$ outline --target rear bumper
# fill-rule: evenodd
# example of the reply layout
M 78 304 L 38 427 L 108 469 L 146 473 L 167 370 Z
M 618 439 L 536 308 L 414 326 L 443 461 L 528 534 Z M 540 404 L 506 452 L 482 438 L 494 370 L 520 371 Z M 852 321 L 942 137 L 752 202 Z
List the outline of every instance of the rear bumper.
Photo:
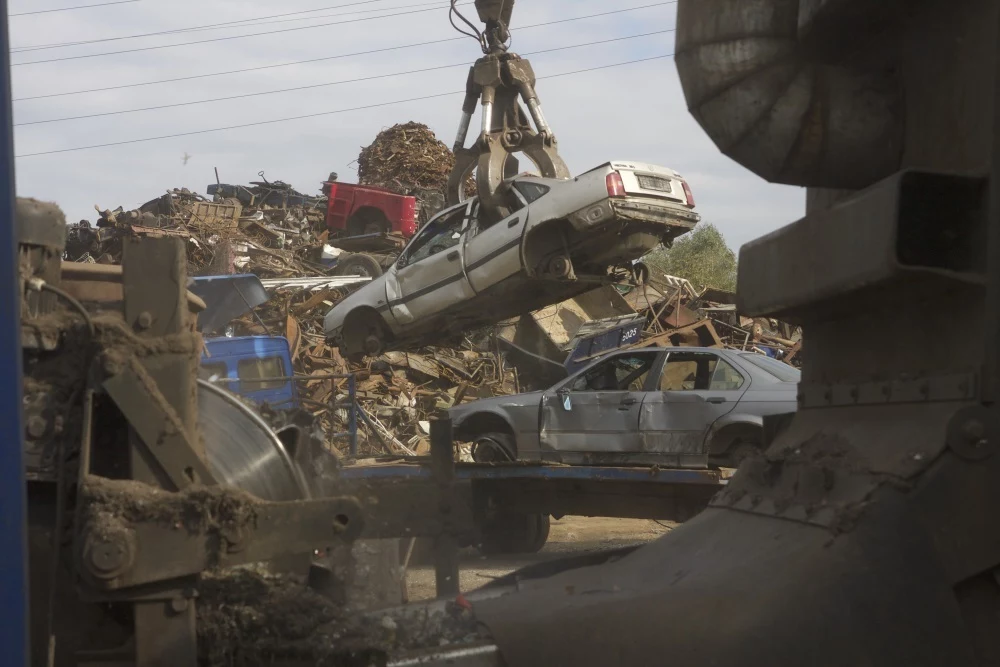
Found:
M 569 222 L 578 231 L 585 232 L 613 221 L 644 223 L 675 230 L 679 229 L 686 230 L 692 229 L 700 220 L 700 215 L 684 206 L 647 198 L 633 197 L 606 198 L 569 216 Z

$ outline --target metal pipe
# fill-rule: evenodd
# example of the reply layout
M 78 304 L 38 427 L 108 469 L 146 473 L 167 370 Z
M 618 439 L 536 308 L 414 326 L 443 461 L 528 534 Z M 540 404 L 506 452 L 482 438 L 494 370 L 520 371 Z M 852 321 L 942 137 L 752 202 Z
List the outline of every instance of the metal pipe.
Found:
M 0 44 L 6 45 L 0 51 L 0 228 L 2 232 L 3 255 L 8 259 L 0 262 L 2 272 L 0 298 L 0 353 L 3 359 L 3 406 L 2 431 L 4 446 L 0 448 L 0 473 L 3 477 L 0 487 L 0 506 L 3 512 L 5 532 L 0 538 L 0 605 L 7 617 L 0 627 L 0 643 L 4 652 L 4 662 L 14 667 L 26 666 L 29 661 L 28 625 L 26 484 L 24 475 L 22 393 L 22 357 L 20 334 L 19 264 L 15 220 L 15 187 L 9 49 L 6 0 L 0 0 Z
M 348 429 L 350 441 L 350 451 L 351 455 L 356 457 L 358 453 L 357 420 L 357 414 L 358 408 L 356 390 L 356 378 L 352 373 L 348 380 L 348 390 L 350 402 L 348 422 Z
M 482 111 L 481 136 L 484 137 L 490 133 L 492 125 L 493 101 L 484 101 L 482 107 Z
M 471 124 L 472 113 L 463 111 L 460 122 L 453 149 L 455 153 L 464 148 L 469 128 Z
M 552 133 L 550 128 L 545 118 L 539 101 L 534 97 L 527 100 L 527 106 L 537 129 L 540 134 L 544 134 L 551 135 Z

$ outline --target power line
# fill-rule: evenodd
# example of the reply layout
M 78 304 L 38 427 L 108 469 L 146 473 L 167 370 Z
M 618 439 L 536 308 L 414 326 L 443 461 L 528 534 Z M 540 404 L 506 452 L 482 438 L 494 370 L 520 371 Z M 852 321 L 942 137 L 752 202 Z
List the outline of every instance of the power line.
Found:
M 129 140 L 31 153 L 20 155 L 15 157 L 23 158 L 71 152 L 139 143 L 246 128 L 351 112 L 378 108 L 421 101 L 455 95 L 464 94 L 464 89 L 406 99 L 335 110 L 236 125 Z M 599 66 L 551 75 L 541 78 L 550 79 L 580 74 L 667 58 L 674 54 L 666 54 Z
M 439 10 L 436 6 L 423 9 L 419 9 L 371 17 L 363 17 L 354 19 L 274 30 L 263 32 L 213 38 L 182 43 L 142 47 L 111 52 L 95 53 L 16 63 L 12 63 L 12 67 L 23 66 L 105 56 L 189 46 L 221 41 L 225 41 L 310 29 L 382 19 Z
M 137 2 L 141 0 L 115 0 L 117 1 L 87 5 L 83 5 L 68 7 L 17 13 L 7 15 L 11 18 L 21 16 L 59 12 L 76 10 L 115 5 L 125 4 Z
M 463 40 L 462 36 L 424 42 L 386 47 L 364 51 L 289 62 L 213 73 L 191 75 L 169 79 L 121 85 L 16 98 L 15 102 L 101 92 L 169 83 L 236 74 L 324 61 L 434 45 Z M 634 11 L 673 4 L 678 0 L 668 0 L 651 4 L 550 21 L 518 27 L 518 30 L 525 30 Z
M 469 62 L 461 62 L 406 71 L 387 73 L 331 82 L 312 84 L 288 88 L 207 99 L 165 104 L 141 108 L 109 111 L 76 116 L 15 123 L 14 127 L 70 121 L 140 112 L 173 108 L 253 97 L 292 92 L 351 83 L 355 83 L 440 70 L 458 67 L 469 67 Z M 551 48 L 522 54 L 528 56 L 593 46 L 673 32 L 674 28 L 614 38 L 597 41 Z
M 273 15 L 215 23 L 161 31 L 96 39 L 79 41 L 33 45 L 12 48 L 11 53 L 18 53 L 67 47 L 148 37 L 225 28 L 230 27 L 247 27 L 239 24 L 265 25 L 266 23 L 257 24 L 252 22 L 337 9 L 356 6 L 383 2 L 387 0 L 362 0 L 362 1 Z M 384 7 L 379 9 L 361 10 L 354 10 L 342 13 L 352 14 L 357 13 L 368 13 L 404 9 L 419 5 L 411 5 L 402 7 Z M 315 17 L 306 17 L 285 20 L 308 20 Z

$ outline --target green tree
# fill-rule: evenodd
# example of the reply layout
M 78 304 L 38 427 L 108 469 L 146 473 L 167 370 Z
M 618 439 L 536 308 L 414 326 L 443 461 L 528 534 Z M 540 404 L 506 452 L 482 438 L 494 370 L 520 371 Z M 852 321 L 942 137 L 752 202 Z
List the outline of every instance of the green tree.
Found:
M 675 240 L 672 247 L 668 249 L 661 247 L 651 253 L 643 259 L 651 268 L 651 279 L 655 280 L 657 274 L 665 274 L 688 279 L 697 290 L 712 287 L 735 292 L 737 271 L 737 259 L 733 251 L 729 249 L 721 232 L 712 223 L 702 223 L 691 232 Z

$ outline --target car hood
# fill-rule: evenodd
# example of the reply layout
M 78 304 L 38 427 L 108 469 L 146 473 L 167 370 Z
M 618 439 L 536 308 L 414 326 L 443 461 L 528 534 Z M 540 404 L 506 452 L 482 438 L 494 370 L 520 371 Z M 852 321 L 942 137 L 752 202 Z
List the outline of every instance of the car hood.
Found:
M 342 327 L 346 316 L 357 307 L 366 306 L 376 310 L 386 305 L 386 274 L 374 279 L 335 305 L 327 314 L 324 319 L 324 329 L 328 337 Z
M 467 417 L 473 414 L 483 412 L 502 412 L 506 409 L 513 407 L 527 407 L 539 405 L 544 392 L 538 391 L 508 396 L 504 396 L 482 399 L 448 409 L 448 414 L 454 425 L 458 425 Z

